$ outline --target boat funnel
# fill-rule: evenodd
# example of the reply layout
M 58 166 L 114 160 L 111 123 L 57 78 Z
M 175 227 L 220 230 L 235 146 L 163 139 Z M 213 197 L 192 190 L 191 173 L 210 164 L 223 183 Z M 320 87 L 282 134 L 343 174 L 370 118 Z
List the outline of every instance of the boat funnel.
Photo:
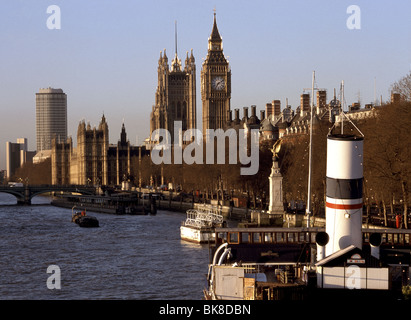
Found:
M 363 201 L 362 197 L 363 175 L 363 137 L 354 135 L 338 134 L 330 134 L 327 138 L 327 158 L 326 181 L 326 231 L 330 237 L 329 242 L 326 247 L 326 256 L 352 245 L 362 249 L 362 213 Z

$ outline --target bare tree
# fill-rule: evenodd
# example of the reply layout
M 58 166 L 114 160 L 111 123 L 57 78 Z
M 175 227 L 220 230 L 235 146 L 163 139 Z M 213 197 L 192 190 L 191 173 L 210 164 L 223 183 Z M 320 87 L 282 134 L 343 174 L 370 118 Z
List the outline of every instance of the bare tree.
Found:
M 391 92 L 399 93 L 401 95 L 401 99 L 404 101 L 411 101 L 411 70 L 409 73 L 398 81 L 391 85 Z
M 407 102 L 401 102 L 384 105 L 378 112 L 376 119 L 364 122 L 362 127 L 366 138 L 364 144 L 364 175 L 366 183 L 364 192 L 370 197 L 380 198 L 384 203 L 385 208 L 386 199 L 392 202 L 392 198 L 400 199 L 403 206 L 403 217 L 405 229 L 408 227 L 409 188 L 411 177 L 411 153 L 410 149 L 411 141 L 409 134 L 409 125 L 411 122 L 411 103 Z

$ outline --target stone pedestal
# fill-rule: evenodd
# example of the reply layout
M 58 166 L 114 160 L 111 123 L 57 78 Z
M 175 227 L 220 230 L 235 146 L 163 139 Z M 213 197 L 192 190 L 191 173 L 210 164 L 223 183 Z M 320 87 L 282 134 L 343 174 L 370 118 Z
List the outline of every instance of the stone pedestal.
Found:
M 283 178 L 280 171 L 278 164 L 278 160 L 274 159 L 271 171 L 269 178 L 269 185 L 270 189 L 269 192 L 270 197 L 269 210 L 269 214 L 284 214 L 283 194 L 282 183 Z

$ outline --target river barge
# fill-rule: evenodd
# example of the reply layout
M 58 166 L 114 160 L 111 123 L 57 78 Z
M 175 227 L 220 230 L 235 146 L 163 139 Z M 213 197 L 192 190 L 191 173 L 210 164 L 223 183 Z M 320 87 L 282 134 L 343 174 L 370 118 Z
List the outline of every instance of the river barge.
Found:
M 120 193 L 122 194 L 102 195 L 93 195 L 95 196 L 87 195 L 65 194 L 54 195 L 51 204 L 58 207 L 71 208 L 74 206 L 89 211 L 122 215 L 122 214 L 139 215 L 144 215 L 148 214 L 155 215 L 157 211 L 155 199 L 151 194 L 146 195 L 135 193 Z
M 180 229 L 180 235 L 182 240 L 203 244 L 204 243 L 209 243 L 215 241 L 215 227 L 222 227 L 224 223 L 223 217 L 220 211 L 214 206 L 208 205 L 204 204 L 206 205 L 201 205 L 194 209 L 187 210 L 187 215 L 186 220 L 182 222 Z

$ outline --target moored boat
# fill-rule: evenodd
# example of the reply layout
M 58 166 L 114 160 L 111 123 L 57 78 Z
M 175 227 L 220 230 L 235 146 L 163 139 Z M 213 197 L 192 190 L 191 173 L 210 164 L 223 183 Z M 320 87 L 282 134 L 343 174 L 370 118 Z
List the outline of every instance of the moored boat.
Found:
M 182 240 L 198 243 L 207 243 L 215 241 L 215 227 L 221 227 L 224 225 L 224 221 L 220 211 L 215 207 L 207 205 L 203 205 L 195 209 L 191 209 L 187 210 L 187 218 L 182 224 L 180 228 L 180 235 Z

